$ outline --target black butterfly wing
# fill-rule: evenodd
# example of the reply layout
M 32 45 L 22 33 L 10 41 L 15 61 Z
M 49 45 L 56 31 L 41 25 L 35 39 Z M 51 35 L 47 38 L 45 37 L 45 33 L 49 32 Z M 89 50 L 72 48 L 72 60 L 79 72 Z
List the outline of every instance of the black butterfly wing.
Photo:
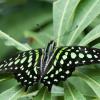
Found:
M 44 77 L 43 75 L 41 82 L 45 85 L 48 86 L 49 90 L 51 88 L 53 84 L 57 84 L 59 81 L 63 81 L 67 79 L 70 75 L 71 76 L 72 73 L 75 69 L 75 67 L 83 65 L 98 63 L 100 63 L 100 50 L 95 48 L 90 48 L 78 46 L 74 46 L 76 47 L 65 47 L 57 48 L 54 52 L 54 54 L 49 64 L 48 65 L 47 69 L 45 71 Z
M 28 86 L 32 86 L 34 83 L 39 81 L 40 76 L 39 72 L 40 74 L 40 67 L 41 61 L 43 50 L 44 49 L 35 49 L 37 50 L 32 50 L 23 52 L 16 55 L 12 57 L 1 62 L 0 67 L 0 73 L 12 73 L 15 77 L 17 80 L 17 81 L 21 82 L 22 85 L 27 87 L 28 89 Z

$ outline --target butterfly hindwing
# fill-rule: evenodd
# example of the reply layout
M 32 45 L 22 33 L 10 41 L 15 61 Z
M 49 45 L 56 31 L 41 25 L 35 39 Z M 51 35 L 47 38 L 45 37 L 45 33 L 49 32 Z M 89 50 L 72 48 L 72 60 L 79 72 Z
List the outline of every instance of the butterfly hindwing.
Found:
M 23 52 L 16 55 L 11 58 L 5 60 L 1 62 L 0 67 L 0 74 L 1 72 L 4 73 L 10 73 L 14 74 L 14 75 L 17 80 L 17 81 L 21 82 L 22 85 L 27 87 L 33 85 L 34 83 L 39 81 L 40 73 L 39 75 L 40 71 L 41 58 L 43 50 L 44 49 L 35 49 L 37 50 L 32 50 Z

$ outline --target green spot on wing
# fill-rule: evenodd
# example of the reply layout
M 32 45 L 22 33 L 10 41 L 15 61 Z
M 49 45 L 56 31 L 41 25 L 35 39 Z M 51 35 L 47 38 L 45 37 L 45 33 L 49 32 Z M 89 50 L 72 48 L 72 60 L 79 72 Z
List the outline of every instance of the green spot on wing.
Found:
M 79 52 L 79 57 L 82 58 L 84 57 L 84 54 L 80 53 Z
M 18 59 L 15 61 L 15 65 L 19 63 L 20 59 Z
M 21 61 L 21 63 L 24 63 L 27 58 L 25 56 Z
M 10 66 L 14 63 L 12 62 L 11 62 L 7 65 Z
M 34 70 L 37 75 L 37 68 L 36 67 L 38 66 L 36 66 L 35 65 Z
M 87 54 L 88 59 L 89 58 L 92 58 L 92 55 L 91 54 Z
M 35 63 L 34 65 L 36 65 L 38 61 L 39 55 L 39 51 L 37 50 L 35 50 L 36 54 Z
M 30 63 L 32 60 L 32 56 L 30 56 L 28 62 Z
M 56 59 L 58 59 L 60 55 L 63 51 L 64 50 L 67 48 L 62 48 L 58 53 L 56 56 Z
M 73 51 L 71 54 L 71 58 L 76 58 L 76 55 Z

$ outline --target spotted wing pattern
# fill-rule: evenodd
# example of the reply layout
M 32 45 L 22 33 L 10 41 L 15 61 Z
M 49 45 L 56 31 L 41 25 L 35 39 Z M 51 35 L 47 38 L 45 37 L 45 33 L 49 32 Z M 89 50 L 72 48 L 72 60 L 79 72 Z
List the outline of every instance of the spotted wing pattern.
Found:
M 75 69 L 75 67 L 83 65 L 93 64 L 96 63 L 100 63 L 100 50 L 95 48 L 90 48 L 78 46 L 74 46 L 76 47 L 62 47 L 55 49 L 54 55 L 51 60 L 49 64 L 48 63 L 48 67 L 45 71 L 45 73 L 43 77 L 42 78 L 41 82 L 45 85 L 50 89 L 51 89 L 52 85 L 55 84 L 56 84 L 60 81 L 62 81 L 66 80 L 69 76 L 71 76 L 72 73 Z
M 0 74 L 1 72 L 4 73 L 10 73 L 14 74 L 15 78 L 17 79 L 17 81 L 21 82 L 22 85 L 26 87 L 26 89 L 30 86 L 39 81 L 40 73 L 39 75 L 40 71 L 40 66 L 41 60 L 43 49 L 35 49 L 37 50 L 32 50 L 23 52 L 16 55 L 10 58 L 5 60 L 2 62 L 1 61 L 0 68 Z
M 10 58 L 5 60 L 0 63 L 0 73 L 12 73 L 15 77 L 17 80 L 17 81 L 21 82 L 22 86 L 25 86 L 27 91 L 27 88 L 32 85 L 38 82 L 40 83 L 40 82 L 47 86 L 49 90 L 50 90 L 53 84 L 56 84 L 61 81 L 65 81 L 68 77 L 72 75 L 72 73 L 75 69 L 75 67 L 85 65 L 91 64 L 100 63 L 100 49 L 84 47 L 80 46 L 63 47 L 59 47 L 57 48 L 55 43 L 56 42 L 52 41 L 48 44 L 47 48 L 41 49 L 37 49 L 23 52 L 16 55 Z

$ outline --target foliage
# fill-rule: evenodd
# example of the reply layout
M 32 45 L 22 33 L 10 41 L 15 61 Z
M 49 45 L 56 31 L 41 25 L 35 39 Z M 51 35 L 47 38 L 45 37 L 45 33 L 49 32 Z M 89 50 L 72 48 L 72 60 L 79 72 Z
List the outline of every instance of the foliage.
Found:
M 100 0 L 53 0 L 55 1 L 47 0 L 1 0 L 0 3 L 0 36 L 0 48 L 2 48 L 0 51 L 1 60 L 5 57 L 10 55 L 11 57 L 12 51 L 16 53 L 16 50 L 22 50 L 20 51 L 27 50 L 33 48 L 40 48 L 46 46 L 49 41 L 53 39 L 57 41 L 57 46 L 66 45 L 66 46 L 73 45 L 81 45 L 94 46 L 100 48 L 100 15 Z M 24 90 L 15 80 L 10 77 L 6 76 L 0 76 L 0 99 L 3 100 L 52 100 L 57 100 L 61 99 L 70 100 L 99 100 L 100 98 L 100 69 L 99 65 L 95 64 L 97 65 L 85 66 L 81 67 L 76 69 L 76 70 L 70 78 L 64 82 L 59 84 L 59 86 L 53 86 L 51 93 L 47 91 L 46 87 L 38 86 L 34 87 L 25 93 Z M 52 11 L 52 5 L 53 7 L 53 12 Z M 52 14 L 53 14 L 53 18 L 52 19 Z

